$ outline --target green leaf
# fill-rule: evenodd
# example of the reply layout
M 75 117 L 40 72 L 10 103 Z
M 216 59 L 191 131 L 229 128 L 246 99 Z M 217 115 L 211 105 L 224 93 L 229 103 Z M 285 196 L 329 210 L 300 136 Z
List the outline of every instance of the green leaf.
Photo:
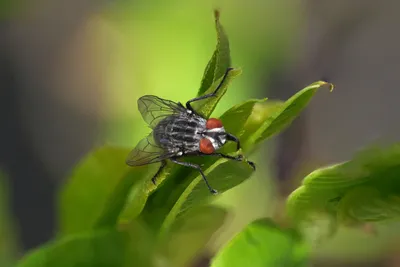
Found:
M 237 137 L 240 141 L 242 146 L 255 131 L 262 126 L 266 119 L 285 103 L 284 102 L 275 100 L 269 100 L 265 99 L 251 99 L 234 106 L 222 114 L 219 118 L 222 122 L 226 131 Z M 228 142 L 219 150 L 224 153 L 228 153 L 236 150 L 236 144 L 232 142 Z M 247 152 L 246 148 L 242 149 Z M 215 162 L 214 158 L 211 162 Z
M 115 267 L 124 266 L 124 259 L 126 251 L 125 246 L 127 243 L 127 239 L 123 233 L 112 230 L 98 230 L 81 234 L 73 235 L 67 237 L 47 244 L 33 251 L 27 255 L 18 263 L 17 267 L 68 267 L 72 266 L 76 267 L 115 266 Z
M 308 266 L 309 250 L 308 246 L 303 242 L 297 233 L 293 230 L 283 230 L 267 219 L 261 219 L 255 221 L 250 224 L 241 232 L 237 235 L 227 244 L 222 248 L 212 260 L 211 267 L 236 267 L 249 266 L 250 262 L 252 267 L 260 267 L 291 266 L 293 267 Z
M 222 158 L 218 160 L 208 168 L 204 172 L 209 182 L 213 188 L 217 188 L 219 193 L 222 193 L 241 183 L 250 177 L 254 170 L 249 165 L 244 162 L 238 162 Z M 207 202 L 213 200 L 215 196 L 212 195 L 208 189 L 201 175 L 197 173 L 196 177 L 189 184 L 177 200 L 168 214 L 164 221 L 160 231 L 162 236 L 169 229 L 178 216 L 183 216 L 189 209 Z
M 228 72 L 226 79 L 223 82 L 216 95 L 216 97 L 211 97 L 204 100 L 197 101 L 192 104 L 193 108 L 201 115 L 206 118 L 207 118 L 211 115 L 219 101 L 226 92 L 229 84 L 234 78 L 242 73 L 241 69 L 233 69 Z M 223 80 L 223 76 L 213 83 L 209 89 L 205 91 L 205 94 L 213 93 Z
M 185 216 L 174 222 L 168 232 L 164 235 L 160 241 L 159 249 L 163 255 L 167 257 L 172 265 L 170 266 L 179 267 L 190 266 L 193 261 L 202 251 L 213 235 L 223 224 L 227 213 L 224 209 L 213 206 L 202 206 L 188 212 Z
M 297 223 L 306 222 L 310 221 L 319 216 L 326 216 L 332 219 L 334 224 L 341 224 L 351 226 L 361 225 L 367 222 L 374 222 L 398 219 L 400 215 L 400 181 L 398 178 L 400 175 L 400 164 L 398 160 L 400 157 L 400 144 L 393 144 L 393 145 L 380 148 L 377 147 L 366 149 L 360 152 L 350 161 L 319 169 L 313 172 L 304 178 L 302 185 L 291 194 L 287 201 L 287 210 L 290 217 Z
M 128 195 L 120 192 L 127 192 L 123 188 L 129 189 L 129 186 L 125 187 L 122 185 L 120 190 L 115 190 L 114 193 L 115 197 L 121 199 L 125 198 L 126 202 L 122 210 L 119 215 L 118 219 L 120 223 L 128 222 L 137 217 L 142 211 L 150 194 L 156 189 L 151 181 L 149 183 L 149 178 L 151 179 L 154 175 L 157 170 L 151 169 L 151 171 L 146 172 L 141 182 L 132 186 Z M 110 208 L 111 211 L 113 206 L 112 201 L 112 197 L 109 198 L 111 203 Z M 129 183 L 130 178 L 128 173 L 127 182 Z M 103 213 L 105 214 L 104 218 L 107 218 L 107 213 Z M 117 216 L 111 216 L 108 218 L 114 218 Z M 133 175 L 131 179 L 136 179 Z M 160 166 L 156 165 L 157 169 Z
M 76 234 L 69 235 L 65 237 L 57 239 L 42 246 L 32 251 L 23 257 L 16 267 L 72 267 L 102 267 L 124 267 L 137 266 L 148 267 L 153 266 L 150 261 L 154 260 L 154 236 L 141 222 L 134 221 L 129 224 L 124 226 L 124 230 L 106 229 L 98 229 Z
M 146 200 L 149 189 L 144 187 L 143 181 L 150 180 L 156 171 L 158 166 L 151 165 L 133 168 L 126 165 L 125 160 L 130 150 L 125 148 L 121 148 L 109 146 L 104 146 L 93 151 L 81 160 L 74 170 L 60 193 L 60 212 L 59 216 L 61 234 L 81 232 L 90 229 L 97 224 L 99 226 L 114 226 L 127 201 L 129 202 L 129 197 L 133 184 L 138 187 L 134 206 L 136 209 L 134 213 L 139 214 Z
M 60 225 L 61 231 L 63 234 L 81 232 L 85 230 L 91 229 L 93 225 L 100 215 L 106 203 L 107 197 L 111 194 L 113 189 L 117 186 L 119 180 L 129 171 L 125 163 L 125 159 L 129 152 L 129 150 L 121 148 L 108 147 L 102 147 L 91 152 L 82 159 L 73 170 L 71 177 L 69 177 L 60 194 Z
M 285 102 L 277 100 L 270 100 L 266 101 L 266 99 L 263 101 L 259 101 L 255 103 L 250 114 L 249 115 L 246 122 L 243 126 L 243 133 L 239 136 L 242 146 L 244 153 L 251 152 L 255 145 L 255 144 L 248 142 L 249 138 L 269 119 L 271 115 L 276 113 L 278 109 L 279 111 L 285 104 Z
M 156 236 L 154 232 L 152 232 L 146 224 L 139 220 L 136 219 L 131 221 L 122 227 L 121 227 L 128 236 L 129 241 L 125 248 L 126 252 L 124 259 L 124 267 L 140 266 L 143 267 L 152 267 L 156 265 L 155 262 L 159 263 L 161 267 L 162 266 L 171 266 L 169 260 L 164 257 L 155 251 L 156 241 Z M 163 263 L 164 265 L 160 264 Z
M 247 122 L 251 116 L 253 112 L 254 106 L 260 103 L 265 103 L 267 99 L 257 100 L 259 99 L 251 99 L 239 104 L 232 107 L 228 110 L 219 118 L 223 123 L 224 127 L 227 132 L 234 134 L 238 138 L 242 136 L 245 131 L 245 126 Z
M 18 248 L 16 240 L 17 237 L 15 223 L 11 215 L 10 194 L 10 189 L 9 180 L 4 173 L 0 170 L 0 265 L 5 267 L 10 266 L 14 266 L 17 256 L 18 252 Z
M 273 114 L 265 121 L 263 125 L 256 130 L 248 139 L 246 143 L 245 147 L 251 147 L 272 136 L 276 134 L 286 128 L 300 113 L 308 104 L 311 99 L 321 86 L 330 85 L 332 91 L 333 85 L 322 81 L 318 81 L 308 86 L 297 93 L 285 102 L 285 104 L 275 110 L 274 114 Z
M 205 69 L 201 83 L 201 85 L 197 96 L 204 95 L 209 88 L 218 80 L 222 78 L 227 69 L 231 66 L 231 59 L 230 54 L 229 41 L 227 36 L 219 20 L 220 15 L 219 11 L 215 10 L 214 12 L 216 32 L 217 32 L 217 43 L 216 48 L 212 56 Z
M 95 226 L 100 228 L 103 227 L 111 227 L 115 225 L 119 222 L 129 221 L 138 216 L 144 207 L 148 197 L 154 188 L 153 184 L 149 182 L 156 172 L 159 167 L 158 165 L 146 165 L 133 168 L 125 175 L 124 175 L 115 188 L 112 193 L 107 199 L 102 212 Z
M 364 222 L 372 222 L 389 220 L 400 217 L 400 195 L 389 194 L 385 196 L 376 188 L 369 186 L 360 186 L 349 191 L 338 203 L 337 214 L 338 221 L 347 226 L 359 225 Z

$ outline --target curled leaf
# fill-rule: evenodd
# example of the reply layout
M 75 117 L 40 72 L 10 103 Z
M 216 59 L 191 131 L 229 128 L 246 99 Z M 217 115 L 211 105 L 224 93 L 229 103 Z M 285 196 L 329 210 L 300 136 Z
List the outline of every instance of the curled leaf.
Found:
M 293 221 L 297 223 L 310 221 L 317 216 L 324 216 L 328 215 L 335 223 L 350 226 L 360 226 L 370 222 L 376 222 L 392 220 L 400 217 L 400 183 L 398 178 L 400 175 L 400 164 L 398 160 L 400 157 L 400 144 L 395 144 L 386 147 L 366 149 L 358 153 L 352 160 L 317 170 L 305 177 L 301 186 L 290 195 L 287 201 L 287 211 Z

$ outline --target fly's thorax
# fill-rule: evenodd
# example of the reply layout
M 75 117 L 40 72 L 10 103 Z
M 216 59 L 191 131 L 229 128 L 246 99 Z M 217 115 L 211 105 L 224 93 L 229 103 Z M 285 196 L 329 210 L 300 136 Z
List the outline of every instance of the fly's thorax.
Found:
M 204 131 L 203 136 L 209 140 L 212 144 L 214 148 L 214 150 L 217 150 L 223 146 L 226 142 L 226 132 L 223 126 L 218 128 L 208 129 Z

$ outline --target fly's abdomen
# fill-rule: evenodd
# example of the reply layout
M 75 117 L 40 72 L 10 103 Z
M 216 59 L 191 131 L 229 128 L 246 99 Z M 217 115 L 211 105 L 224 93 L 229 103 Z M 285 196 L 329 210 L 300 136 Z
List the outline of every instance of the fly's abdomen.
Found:
M 153 131 L 153 136 L 156 143 L 163 148 L 169 150 L 169 148 L 173 146 L 171 142 L 169 134 L 168 134 L 171 123 L 171 119 L 172 118 L 168 117 L 159 122 L 156 126 Z

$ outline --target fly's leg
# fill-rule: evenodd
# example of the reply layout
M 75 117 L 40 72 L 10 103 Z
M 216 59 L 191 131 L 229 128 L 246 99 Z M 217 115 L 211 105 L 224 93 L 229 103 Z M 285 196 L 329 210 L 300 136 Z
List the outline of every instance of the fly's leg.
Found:
M 156 173 L 151 180 L 152 181 L 155 186 L 156 184 L 156 180 L 159 175 L 164 167 L 166 166 L 166 162 L 164 159 L 162 162 L 161 160 L 161 165 L 157 172 Z
M 238 151 L 241 147 L 239 139 L 235 136 L 231 134 L 227 133 L 226 132 L 226 136 L 227 140 L 229 140 L 237 143 L 237 149 Z
M 218 194 L 217 190 L 213 189 L 210 185 L 207 179 L 200 166 L 199 165 L 187 162 L 182 162 L 177 160 L 173 158 L 170 159 L 170 160 L 175 163 L 180 165 L 188 167 L 193 168 L 199 171 L 202 176 L 202 177 L 206 184 L 210 192 L 215 195 Z
M 239 155 L 235 157 L 220 153 L 213 153 L 211 154 L 203 154 L 201 155 L 208 156 L 206 155 L 212 156 L 216 156 L 228 159 L 239 161 L 244 161 L 244 159 L 242 155 Z M 249 160 L 245 161 L 254 169 L 252 170 L 256 170 L 256 168 L 255 164 L 251 161 L 247 161 Z
M 194 98 L 186 102 L 186 108 L 192 111 L 193 112 L 195 112 L 192 107 L 191 104 L 193 102 L 201 100 L 212 97 L 215 97 L 218 91 L 221 87 L 222 85 L 225 81 L 227 76 L 232 69 L 233 71 L 233 68 L 228 68 L 225 73 L 220 83 L 213 93 L 211 93 L 201 96 Z

